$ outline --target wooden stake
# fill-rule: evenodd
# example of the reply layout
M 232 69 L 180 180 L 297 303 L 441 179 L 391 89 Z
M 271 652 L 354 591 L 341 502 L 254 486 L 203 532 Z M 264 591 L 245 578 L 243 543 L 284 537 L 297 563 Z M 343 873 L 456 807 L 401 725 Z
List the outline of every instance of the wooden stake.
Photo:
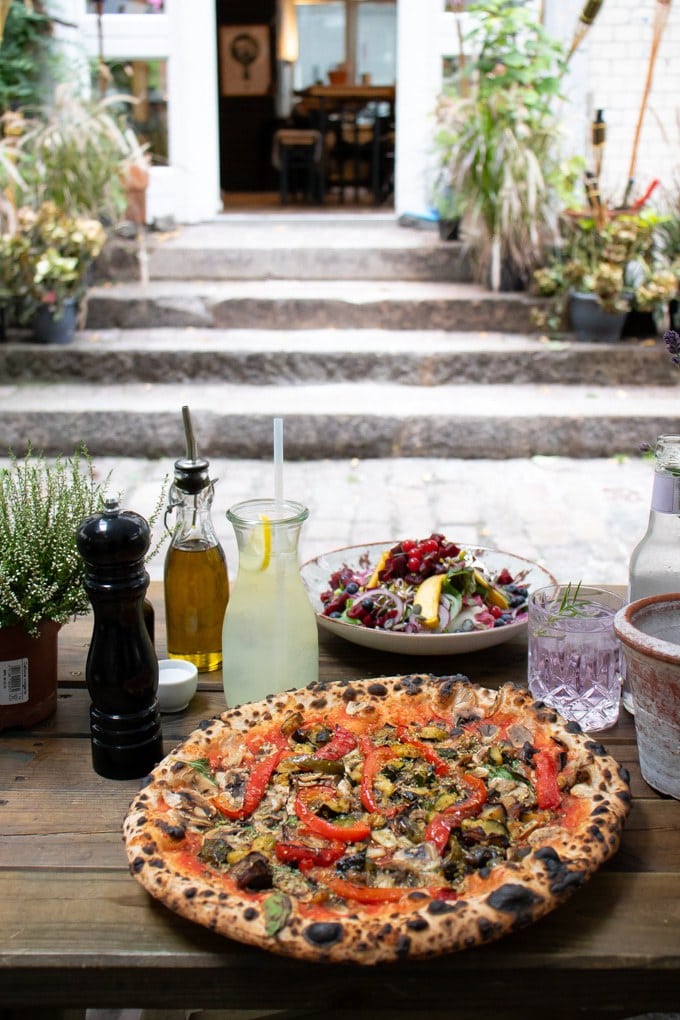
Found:
M 659 48 L 665 27 L 667 23 L 670 10 L 671 0 L 656 0 L 652 41 L 645 84 L 635 132 L 628 175 L 629 179 L 634 178 L 636 162 L 642 127 L 648 100 L 652 85 L 654 70 Z

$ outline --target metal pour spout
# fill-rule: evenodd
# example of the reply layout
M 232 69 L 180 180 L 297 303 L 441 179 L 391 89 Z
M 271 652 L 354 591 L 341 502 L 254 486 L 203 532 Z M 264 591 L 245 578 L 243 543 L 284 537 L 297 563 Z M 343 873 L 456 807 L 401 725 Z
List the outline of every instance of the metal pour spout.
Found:
M 197 445 L 193 429 L 189 407 L 185 404 L 182 408 L 182 414 L 185 434 L 186 446 L 186 456 L 187 460 L 196 461 L 198 458 Z

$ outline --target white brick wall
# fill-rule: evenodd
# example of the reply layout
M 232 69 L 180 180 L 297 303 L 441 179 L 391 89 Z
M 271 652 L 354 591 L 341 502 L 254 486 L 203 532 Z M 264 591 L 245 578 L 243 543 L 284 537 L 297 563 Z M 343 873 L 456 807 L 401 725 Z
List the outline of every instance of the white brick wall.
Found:
M 585 68 L 585 101 L 587 116 L 599 108 L 603 108 L 607 127 L 607 140 L 604 155 L 602 176 L 603 192 L 609 200 L 619 201 L 625 188 L 632 154 L 637 121 L 645 84 L 652 40 L 656 0 L 606 0 L 597 19 L 582 45 Z M 640 195 L 655 177 L 662 182 L 650 204 L 657 205 L 663 198 L 663 188 L 671 186 L 675 177 L 680 187 L 680 3 L 676 0 L 671 5 L 668 19 L 655 64 L 654 75 L 637 152 L 634 195 Z M 584 145 L 588 153 L 589 129 L 586 119 Z M 574 6 L 578 12 L 582 4 L 578 1 Z

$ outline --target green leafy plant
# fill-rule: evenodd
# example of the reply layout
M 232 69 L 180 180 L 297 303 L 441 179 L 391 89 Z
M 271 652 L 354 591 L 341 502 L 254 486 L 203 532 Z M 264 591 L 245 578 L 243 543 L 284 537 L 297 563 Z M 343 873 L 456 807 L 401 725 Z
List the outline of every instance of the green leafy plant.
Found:
M 45 201 L 53 201 L 61 211 L 73 215 L 99 218 L 113 223 L 119 219 L 126 207 L 124 171 L 135 154 L 136 137 L 124 127 L 119 109 L 130 97 L 114 95 L 94 100 L 85 98 L 72 83 L 60 83 L 55 90 L 53 101 L 24 123 L 20 136 L 3 140 L 3 147 L 10 150 L 22 183 L 17 201 L 22 204 L 38 205 Z
M 56 318 L 63 314 L 65 302 L 70 299 L 80 300 L 86 289 L 86 276 L 89 266 L 101 251 L 106 238 L 105 232 L 99 220 L 78 216 L 71 216 L 59 211 L 54 202 L 45 202 L 36 210 L 26 207 L 17 210 L 14 228 L 0 235 L 0 290 L 13 299 L 15 319 L 20 322 L 27 322 L 40 304 L 47 304 L 52 307 Z
M 108 480 L 97 482 L 91 460 L 81 447 L 69 458 L 58 458 L 53 463 L 29 451 L 22 461 L 13 456 L 8 467 L 0 469 L 0 626 L 23 625 L 29 634 L 37 634 L 39 622 L 45 619 L 63 623 L 74 616 L 89 611 L 89 601 L 83 586 L 84 564 L 76 547 L 76 531 L 82 520 L 103 507 L 104 487 Z
M 542 262 L 545 239 L 555 237 L 562 190 L 567 177 L 558 146 L 559 130 L 555 106 L 566 66 L 562 45 L 547 34 L 525 1 L 487 0 L 466 7 L 472 26 L 462 41 L 467 51 L 459 62 L 459 70 L 440 97 L 436 111 L 435 145 L 439 159 L 438 186 L 444 191 L 447 186 L 455 198 L 456 210 L 463 221 L 471 252 L 475 257 L 479 277 L 486 280 L 490 274 L 493 289 L 499 289 L 501 269 L 504 265 L 527 283 L 531 269 Z
M 534 283 L 539 295 L 552 298 L 550 309 L 537 315 L 537 325 L 557 328 L 563 322 L 567 299 L 570 292 L 594 294 L 604 310 L 612 312 L 627 312 L 634 309 L 645 312 L 659 312 L 678 291 L 678 275 L 659 245 L 659 231 L 665 218 L 654 212 L 616 215 L 600 226 L 592 216 L 564 217 L 561 243 L 545 266 L 534 272 Z
M 52 18 L 40 9 L 41 5 L 15 0 L 9 6 L 3 32 L 0 55 L 0 112 L 20 108 L 26 111 L 37 111 L 43 103 L 46 91 L 60 72 L 61 63 L 52 29 Z

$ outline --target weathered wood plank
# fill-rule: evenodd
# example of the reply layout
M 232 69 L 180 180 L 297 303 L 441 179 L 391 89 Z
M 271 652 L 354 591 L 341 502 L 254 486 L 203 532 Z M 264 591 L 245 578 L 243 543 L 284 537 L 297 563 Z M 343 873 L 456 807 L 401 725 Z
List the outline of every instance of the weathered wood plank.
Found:
M 600 873 L 570 901 L 537 924 L 492 945 L 422 963 L 380 968 L 379 982 L 374 969 L 352 968 L 336 968 L 290 961 L 221 938 L 172 914 L 147 895 L 128 874 L 103 872 L 52 874 L 9 870 L 0 875 L 4 935 L 0 949 L 0 1000 L 8 1005 L 48 1001 L 63 1005 L 118 1005 L 133 1004 L 246 1008 L 318 1008 L 328 1004 L 434 1009 L 449 1001 L 450 989 L 474 988 L 475 1007 L 493 1005 L 489 982 L 506 1005 L 540 1007 L 548 1017 L 557 987 L 565 989 L 578 973 L 568 1000 L 573 1009 L 578 1002 L 626 1002 L 630 1015 L 638 1008 L 671 1009 L 671 988 L 677 997 L 680 935 L 680 875 L 619 875 Z M 77 987 L 65 988 L 59 971 L 78 972 Z M 158 976 L 150 981 L 139 981 L 139 970 Z M 40 975 L 30 990 L 28 974 Z M 609 983 L 609 998 L 604 996 L 603 976 Z

